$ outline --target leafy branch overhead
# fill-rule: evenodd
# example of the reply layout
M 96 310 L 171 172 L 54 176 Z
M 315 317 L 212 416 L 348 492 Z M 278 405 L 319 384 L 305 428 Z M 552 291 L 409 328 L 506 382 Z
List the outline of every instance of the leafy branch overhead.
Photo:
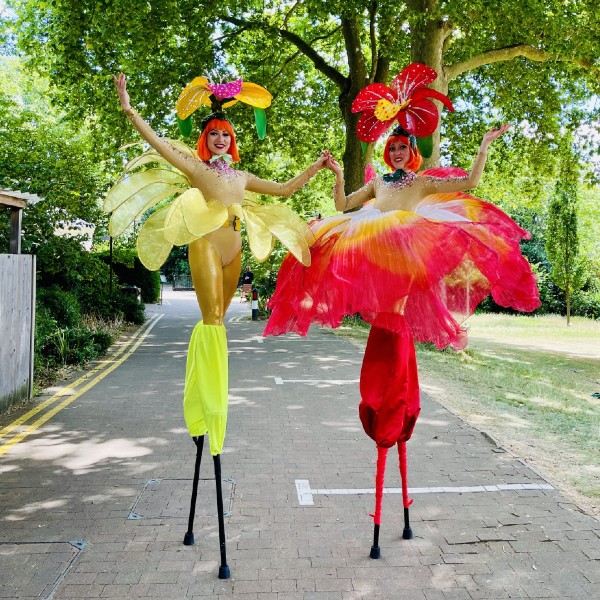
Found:
M 329 20 L 336 19 L 341 26 L 320 39 L 328 39 L 341 32 L 345 56 L 341 65 L 334 62 L 335 55 L 328 55 L 327 49 L 315 46 L 316 36 L 308 38 L 306 24 L 291 23 L 287 16 L 278 23 L 276 19 L 257 17 L 250 19 L 220 14 L 219 19 L 238 28 L 260 30 L 287 41 L 307 57 L 318 71 L 330 80 L 339 90 L 339 104 L 347 131 L 353 131 L 356 123 L 348 107 L 360 89 L 370 82 L 386 83 L 399 39 L 411 54 L 403 59 L 426 63 L 438 71 L 439 77 L 433 87 L 446 95 L 453 81 L 476 69 L 521 58 L 529 61 L 550 63 L 553 78 L 568 86 L 573 75 L 594 84 L 600 72 L 597 66 L 598 49 L 595 44 L 576 42 L 572 33 L 578 26 L 581 31 L 599 30 L 600 14 L 592 3 L 588 3 L 588 10 L 581 11 L 581 3 L 572 15 L 562 10 L 555 12 L 540 6 L 536 12 L 508 1 L 491 8 L 484 3 L 470 3 L 468 10 L 453 2 L 440 3 L 434 0 L 411 0 L 404 10 L 388 3 L 371 3 L 366 11 L 349 6 L 337 16 L 330 12 Z M 345 159 L 356 155 L 356 140 L 346 139 Z M 509 29 L 503 13 L 519 14 L 521 28 L 511 19 Z M 347 179 L 357 170 L 355 161 L 347 171 Z M 307 19 L 312 2 L 303 2 Z M 296 15 L 300 3 L 294 5 Z
M 352 101 L 364 86 L 373 82 L 388 83 L 408 62 L 424 62 L 440 74 L 432 87 L 455 101 L 457 114 L 443 117 L 451 140 L 467 113 L 470 129 L 480 131 L 479 121 L 507 120 L 528 123 L 538 145 L 549 148 L 564 126 L 574 128 L 585 112 L 590 120 L 594 111 L 585 103 L 599 88 L 600 14 L 596 0 L 562 1 L 482 0 L 408 0 L 403 4 L 388 0 L 378 2 L 299 0 L 291 4 L 265 0 L 224 0 L 218 4 L 204 0 L 106 0 L 101 3 L 95 0 L 13 0 L 18 16 L 18 44 L 35 66 L 49 74 L 63 104 L 73 112 L 98 114 L 100 124 L 109 125 L 115 131 L 125 131 L 112 98 L 109 74 L 123 69 L 130 75 L 131 91 L 143 112 L 165 134 L 174 134 L 172 111 L 175 98 L 188 81 L 216 66 L 228 65 L 245 78 L 265 85 L 275 95 L 273 129 L 282 138 L 291 133 L 301 139 L 307 134 L 297 122 L 299 114 L 315 141 L 340 138 L 348 192 L 361 185 L 365 158 L 354 134 L 357 118 L 351 111 Z M 461 129 L 462 142 L 470 148 L 477 142 Z M 431 161 L 439 160 L 439 131 Z

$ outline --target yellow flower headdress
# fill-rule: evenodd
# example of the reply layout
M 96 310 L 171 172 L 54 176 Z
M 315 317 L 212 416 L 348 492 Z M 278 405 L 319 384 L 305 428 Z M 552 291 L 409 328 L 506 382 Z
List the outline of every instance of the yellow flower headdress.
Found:
M 203 76 L 199 76 L 186 86 L 180 95 L 176 105 L 177 119 L 180 130 L 184 136 L 189 137 L 192 130 L 191 115 L 201 106 L 211 106 L 212 112 L 203 121 L 202 126 L 203 130 L 211 119 L 216 118 L 224 119 L 223 109 L 230 107 L 239 101 L 254 107 L 255 121 L 259 139 L 263 139 L 266 134 L 266 116 L 265 109 L 271 105 L 272 96 L 265 88 L 250 82 L 244 82 L 241 78 L 227 83 L 213 83 Z

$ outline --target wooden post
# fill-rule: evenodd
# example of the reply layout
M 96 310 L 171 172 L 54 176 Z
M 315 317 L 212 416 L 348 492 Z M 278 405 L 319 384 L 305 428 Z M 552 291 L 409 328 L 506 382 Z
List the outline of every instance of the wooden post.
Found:
M 9 254 L 21 254 L 21 240 L 22 212 L 22 208 L 11 207 L 10 229 L 10 233 Z

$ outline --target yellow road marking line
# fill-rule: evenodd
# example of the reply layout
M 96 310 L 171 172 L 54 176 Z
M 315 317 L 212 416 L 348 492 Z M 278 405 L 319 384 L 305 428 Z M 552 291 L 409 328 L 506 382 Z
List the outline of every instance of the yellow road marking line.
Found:
M 15 445 L 19 443 L 25 438 L 35 431 L 59 412 L 99 382 L 119 366 L 134 353 L 163 315 L 158 315 L 149 325 L 144 331 L 140 338 L 127 353 L 117 361 L 114 362 L 87 384 L 79 389 L 62 402 L 44 414 L 35 421 L 24 431 L 16 435 L 0 446 L 0 458 Z
M 153 326 L 153 322 L 157 320 L 155 316 L 143 327 L 138 330 L 126 343 L 115 351 L 113 355 L 102 361 L 98 365 L 75 381 L 69 386 L 63 388 L 52 396 L 35 407 L 11 423 L 0 430 L 0 439 L 12 431 L 27 421 L 63 396 L 74 392 L 79 385 L 96 373 L 103 370 L 121 354 L 127 350 L 135 341 L 138 336 L 145 332 L 147 327 Z

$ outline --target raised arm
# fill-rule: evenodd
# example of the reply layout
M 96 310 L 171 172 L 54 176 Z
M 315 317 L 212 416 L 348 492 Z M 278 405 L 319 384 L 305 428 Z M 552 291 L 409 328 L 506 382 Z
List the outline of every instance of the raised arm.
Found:
M 487 159 L 487 151 L 490 144 L 506 132 L 510 128 L 510 124 L 505 124 L 500 127 L 494 128 L 486 133 L 483 138 L 480 148 L 475 158 L 470 172 L 468 176 L 459 178 L 441 179 L 430 177 L 426 185 L 426 193 L 447 193 L 465 191 L 476 187 L 480 181 Z
M 252 192 L 277 196 L 289 196 L 302 187 L 320 170 L 324 167 L 327 160 L 330 155 L 328 151 L 324 151 L 322 155 L 312 164 L 306 169 L 293 178 L 284 183 L 275 182 L 258 178 L 254 175 L 249 173 L 247 178 L 246 189 Z
M 121 107 L 133 125 L 144 139 L 162 156 L 172 165 L 189 176 L 202 164 L 200 160 L 196 161 L 175 148 L 164 139 L 157 135 L 152 129 L 136 112 L 131 106 L 129 95 L 127 91 L 125 74 L 121 73 L 118 77 L 113 75 L 113 79 L 119 96 Z
M 347 196 L 345 195 L 345 191 L 343 171 L 340 165 L 334 158 L 330 156 L 326 164 L 327 168 L 333 171 L 336 177 L 336 181 L 333 189 L 335 206 L 338 211 L 346 211 L 361 205 L 375 197 L 374 184 L 374 179 L 358 190 Z

